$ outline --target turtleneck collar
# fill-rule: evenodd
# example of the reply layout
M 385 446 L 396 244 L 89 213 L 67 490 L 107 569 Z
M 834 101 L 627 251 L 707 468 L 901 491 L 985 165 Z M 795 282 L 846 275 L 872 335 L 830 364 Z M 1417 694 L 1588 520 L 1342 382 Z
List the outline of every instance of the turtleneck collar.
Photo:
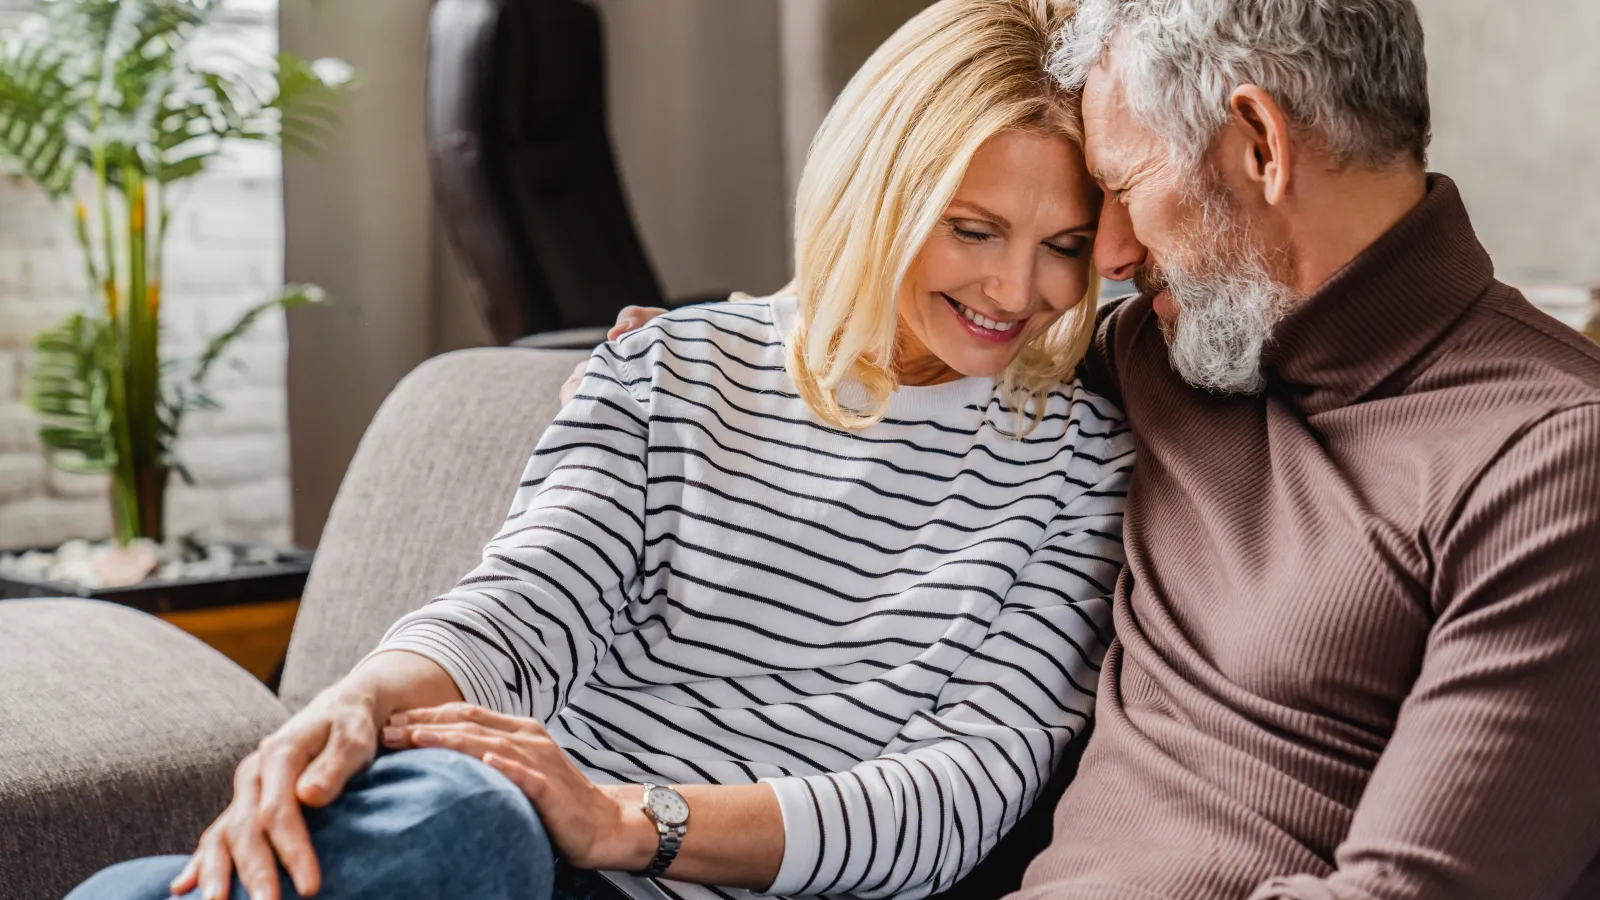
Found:
M 1282 322 L 1263 361 L 1274 391 L 1287 394 L 1309 414 L 1323 412 L 1356 402 L 1430 347 L 1494 282 L 1492 261 L 1476 238 L 1457 186 L 1445 175 L 1428 175 L 1428 191 L 1421 203 L 1385 235 L 1354 259 Z

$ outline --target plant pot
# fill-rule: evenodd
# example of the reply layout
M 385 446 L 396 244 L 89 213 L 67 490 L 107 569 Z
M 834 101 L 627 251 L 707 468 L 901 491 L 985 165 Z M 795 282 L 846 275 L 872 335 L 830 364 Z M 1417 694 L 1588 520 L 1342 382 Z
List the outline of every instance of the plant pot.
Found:
M 0 573 L 0 600 L 52 597 L 78 597 L 112 602 L 155 614 L 197 610 L 298 599 L 302 594 L 313 557 L 311 551 L 281 551 L 278 562 L 243 565 L 223 576 L 181 578 L 168 580 L 151 577 L 131 586 L 88 588 L 66 583 Z M 235 544 L 230 545 L 242 559 L 249 548 Z

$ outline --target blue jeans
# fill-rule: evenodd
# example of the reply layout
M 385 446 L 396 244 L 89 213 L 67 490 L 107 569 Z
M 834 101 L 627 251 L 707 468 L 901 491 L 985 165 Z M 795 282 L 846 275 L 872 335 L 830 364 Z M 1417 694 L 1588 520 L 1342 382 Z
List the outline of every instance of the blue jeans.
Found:
M 381 756 L 365 771 L 351 780 L 342 796 L 323 810 L 305 809 L 306 820 L 324 880 L 316 900 L 434 900 L 613 900 L 623 895 L 601 876 L 560 865 L 540 820 L 526 796 L 505 776 L 474 758 L 442 749 L 417 749 Z M 169 885 L 188 860 L 183 855 L 132 860 L 103 870 L 75 889 L 66 900 L 169 900 Z M 287 874 L 279 871 L 283 900 L 300 899 Z M 229 900 L 248 900 L 242 884 L 235 878 Z M 199 900 L 198 890 L 182 896 Z

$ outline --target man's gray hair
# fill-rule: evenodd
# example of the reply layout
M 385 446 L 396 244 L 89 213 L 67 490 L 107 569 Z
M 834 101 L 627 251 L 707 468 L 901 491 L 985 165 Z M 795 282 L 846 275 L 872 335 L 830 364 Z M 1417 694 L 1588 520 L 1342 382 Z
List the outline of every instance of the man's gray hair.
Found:
M 1217 131 L 1229 120 L 1229 96 L 1238 86 L 1255 83 L 1280 103 L 1295 125 L 1319 137 L 1338 164 L 1384 169 L 1405 157 L 1424 164 L 1430 137 L 1430 112 L 1421 22 L 1412 0 L 1081 0 L 1075 19 L 1062 33 L 1051 69 L 1069 87 L 1080 88 L 1115 41 L 1117 67 L 1131 112 L 1147 127 L 1165 138 L 1180 161 L 1193 168 L 1208 150 Z

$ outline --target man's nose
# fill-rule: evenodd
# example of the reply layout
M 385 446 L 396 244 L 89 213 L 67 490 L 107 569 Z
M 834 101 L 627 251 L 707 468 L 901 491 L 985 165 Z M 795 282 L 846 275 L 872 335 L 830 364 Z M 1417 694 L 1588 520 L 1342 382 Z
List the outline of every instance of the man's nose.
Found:
M 1128 208 L 1108 192 L 1103 204 L 1094 247 L 1093 259 L 1095 267 L 1101 276 L 1111 281 L 1129 281 L 1146 262 L 1149 252 L 1135 236 Z

